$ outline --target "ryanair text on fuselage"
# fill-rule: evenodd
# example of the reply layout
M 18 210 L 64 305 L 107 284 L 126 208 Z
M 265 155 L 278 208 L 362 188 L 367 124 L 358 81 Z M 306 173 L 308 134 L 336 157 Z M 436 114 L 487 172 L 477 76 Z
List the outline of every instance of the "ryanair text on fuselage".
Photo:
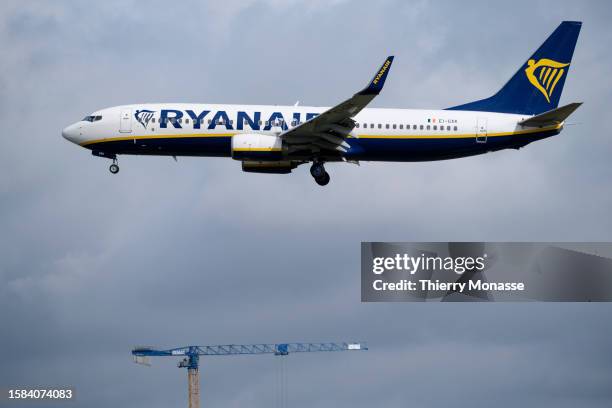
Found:
M 255 111 L 250 114 L 244 111 L 238 111 L 235 118 L 231 118 L 226 111 L 220 110 L 213 113 L 209 110 L 203 110 L 199 113 L 189 110 L 161 109 L 159 117 L 159 129 L 165 129 L 171 126 L 178 129 L 189 126 L 194 129 L 198 129 L 205 128 L 210 130 L 214 130 L 218 127 L 223 127 L 227 130 L 243 130 L 247 127 L 252 130 L 261 130 L 268 131 L 275 127 L 279 127 L 283 130 L 288 130 L 287 122 L 281 112 L 274 112 L 262 122 L 262 112 Z M 295 125 L 302 122 L 302 114 L 299 112 L 293 112 L 290 122 Z M 305 121 L 308 121 L 317 116 L 319 113 L 305 113 Z M 181 122 L 183 118 L 190 118 L 189 124 Z

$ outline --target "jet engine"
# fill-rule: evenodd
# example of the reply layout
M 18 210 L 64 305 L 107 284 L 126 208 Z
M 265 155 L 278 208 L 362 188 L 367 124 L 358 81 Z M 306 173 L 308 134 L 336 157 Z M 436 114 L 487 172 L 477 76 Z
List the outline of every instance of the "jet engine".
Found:
M 288 161 L 242 161 L 242 170 L 245 172 L 259 173 L 278 174 L 284 174 L 291 173 L 292 170 L 297 167 L 297 162 L 286 160 Z
M 232 158 L 237 160 L 262 161 L 278 161 L 283 158 L 286 148 L 283 144 L 283 140 L 277 136 L 261 134 L 237 134 L 232 137 Z

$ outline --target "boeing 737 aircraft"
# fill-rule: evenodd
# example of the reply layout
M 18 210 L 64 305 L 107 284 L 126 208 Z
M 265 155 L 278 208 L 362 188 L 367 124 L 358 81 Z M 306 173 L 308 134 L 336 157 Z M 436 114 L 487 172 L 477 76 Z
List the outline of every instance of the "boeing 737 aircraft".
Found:
M 328 162 L 390 161 L 425 161 L 465 157 L 509 148 L 518 149 L 528 144 L 560 133 L 566 119 L 582 103 L 571 103 L 562 107 L 558 105 L 581 26 L 580 22 L 565 22 L 561 24 L 496 94 L 488 98 L 441 110 L 378 109 L 366 107 L 381 91 L 391 68 L 393 56 L 387 58 L 368 85 L 350 98 L 333 107 L 192 104 L 133 104 L 99 110 L 62 130 L 63 137 L 74 143 L 91 150 L 93 155 L 112 159 L 111 173 L 118 174 L 117 156 L 121 154 L 230 157 L 241 162 L 243 171 L 261 173 L 289 173 L 299 165 L 311 163 L 310 172 L 319 186 L 328 184 L 330 177 L 323 165 Z

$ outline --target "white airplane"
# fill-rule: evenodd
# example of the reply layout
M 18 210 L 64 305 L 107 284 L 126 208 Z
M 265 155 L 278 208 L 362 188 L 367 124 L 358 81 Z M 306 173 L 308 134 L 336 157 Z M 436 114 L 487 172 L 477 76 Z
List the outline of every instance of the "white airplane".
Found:
M 518 149 L 530 143 L 561 133 L 565 119 L 582 103 L 574 103 L 557 107 L 582 23 L 566 21 L 562 23 L 503 87 L 492 97 L 442 110 L 379 109 L 365 107 L 381 92 L 394 58 L 389 56 L 367 86 L 347 100 L 333 107 L 233 105 L 195 104 L 135 104 L 102 109 L 67 127 L 62 132 L 63 137 L 74 143 L 91 150 L 93 155 L 112 159 L 111 173 L 118 174 L 117 154 L 180 156 L 230 157 L 241 162 L 243 171 L 261 173 L 289 173 L 301 164 L 312 163 L 311 174 L 319 185 L 327 185 L 331 178 L 323 166 L 327 162 L 392 161 L 421 161 L 457 158 L 510 148 Z

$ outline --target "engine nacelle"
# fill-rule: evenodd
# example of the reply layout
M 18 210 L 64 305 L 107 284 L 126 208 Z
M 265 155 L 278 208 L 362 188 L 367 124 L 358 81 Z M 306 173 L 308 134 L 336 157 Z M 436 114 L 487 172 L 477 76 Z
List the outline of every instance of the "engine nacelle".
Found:
M 260 134 L 237 134 L 232 137 L 232 158 L 238 160 L 265 161 L 278 161 L 283 158 L 283 142 L 281 138 L 277 136 Z
M 291 173 L 292 170 L 297 167 L 297 163 L 290 161 L 242 161 L 242 170 L 245 172 L 261 173 L 276 174 L 284 174 Z

